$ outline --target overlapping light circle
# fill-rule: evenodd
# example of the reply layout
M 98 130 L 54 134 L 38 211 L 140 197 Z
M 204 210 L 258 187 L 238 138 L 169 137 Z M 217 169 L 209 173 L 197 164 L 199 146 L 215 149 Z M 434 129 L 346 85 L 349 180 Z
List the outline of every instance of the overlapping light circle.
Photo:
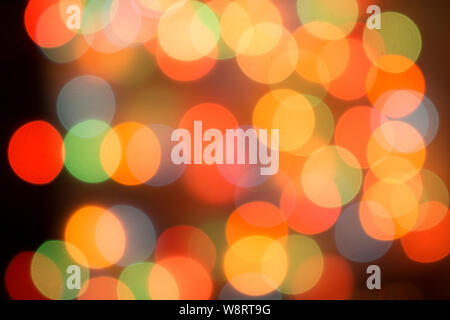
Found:
M 34 254 L 31 263 L 31 275 L 33 282 L 38 290 L 46 297 L 55 300 L 69 300 L 74 298 L 83 293 L 83 289 L 79 289 L 78 285 L 83 286 L 89 279 L 89 267 L 88 262 L 82 251 L 72 244 L 68 242 L 52 240 L 54 241 L 48 241 L 41 245 Z M 72 283 L 70 277 L 73 272 L 76 272 L 75 276 L 78 278 L 79 284 Z M 77 269 L 71 269 L 74 265 Z M 83 265 L 80 268 L 79 264 Z
M 364 30 L 363 39 L 367 55 L 377 67 L 385 71 L 396 73 L 403 72 L 412 66 L 417 60 L 420 54 L 422 47 L 422 38 L 419 30 L 415 23 L 409 18 L 401 13 L 393 12 L 382 12 L 380 18 L 383 24 L 382 29 L 370 29 L 366 27 Z M 388 57 L 392 55 L 400 56 L 408 58 L 397 64 L 391 64 Z
M 312 202 L 322 207 L 329 208 L 333 208 L 342 206 L 353 200 L 359 192 L 362 181 L 362 174 L 359 162 L 348 150 L 337 146 L 326 146 L 319 149 L 308 158 L 304 166 L 301 179 L 303 188 L 306 195 Z
M 84 253 L 85 258 L 81 259 L 78 252 L 71 248 L 68 248 L 68 252 L 78 264 L 94 269 L 104 268 L 117 263 L 121 260 L 125 252 L 127 237 L 124 227 L 119 219 L 111 212 L 103 208 L 95 206 L 85 206 L 75 212 L 70 218 L 66 226 L 64 235 L 65 241 L 74 245 Z
M 212 10 L 206 5 L 199 1 L 178 1 L 164 11 L 160 19 L 158 29 L 158 39 L 162 49 L 170 56 L 178 60 L 187 61 L 197 60 L 208 55 L 216 47 L 220 34 L 220 28 L 218 19 Z
M 352 31 L 358 18 L 358 2 L 354 0 L 297 0 L 297 6 L 299 18 L 304 25 L 309 24 L 307 28 L 311 33 L 320 38 L 331 40 L 340 39 L 344 37 Z
M 225 274 L 230 284 L 239 291 L 247 295 L 256 296 L 264 295 L 276 290 L 285 279 L 288 268 L 288 259 L 286 251 L 279 241 L 264 236 L 256 235 L 243 238 L 232 245 L 225 254 L 224 263 Z

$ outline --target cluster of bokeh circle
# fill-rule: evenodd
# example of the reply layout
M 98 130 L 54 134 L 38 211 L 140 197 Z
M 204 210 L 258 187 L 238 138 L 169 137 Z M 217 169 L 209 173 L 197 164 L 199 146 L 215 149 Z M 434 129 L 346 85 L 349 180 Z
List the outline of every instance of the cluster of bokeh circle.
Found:
M 64 229 L 64 239 L 47 241 L 34 252 L 21 252 L 11 260 L 5 275 L 6 288 L 13 299 L 177 299 L 326 298 L 345 299 L 353 297 L 355 286 L 352 264 L 376 261 L 390 251 L 393 241 L 400 241 L 403 251 L 410 260 L 421 263 L 438 262 L 450 254 L 449 194 L 446 185 L 436 173 L 424 167 L 428 146 L 436 136 L 440 118 L 433 103 L 426 95 L 425 77 L 417 63 L 422 47 L 421 34 L 415 23 L 405 15 L 395 12 L 381 12 L 382 29 L 369 29 L 363 22 L 364 0 L 296 0 L 297 12 L 288 11 L 280 2 L 265 0 L 212 0 L 203 2 L 186 0 L 29 0 L 24 17 L 26 32 L 49 60 L 59 64 L 76 62 L 81 74 L 66 83 L 60 90 L 56 103 L 56 112 L 64 133 L 48 122 L 41 120 L 24 123 L 11 137 L 8 152 L 10 167 L 19 178 L 34 185 L 50 184 L 64 168 L 75 179 L 92 185 L 111 180 L 125 186 L 146 185 L 150 188 L 168 186 L 184 175 L 184 187 L 193 197 L 210 205 L 235 207 L 218 223 L 193 226 L 177 225 L 163 231 L 155 229 L 151 219 L 156 213 L 143 211 L 131 205 L 119 204 L 109 208 L 98 205 L 81 205 L 70 217 Z M 135 121 L 115 122 L 118 111 L 114 85 L 132 85 L 147 73 L 152 63 L 169 78 L 180 83 L 194 81 L 206 76 L 220 61 L 234 59 L 243 76 L 269 88 L 254 106 L 250 124 L 241 124 L 226 106 L 208 102 L 193 106 L 181 116 L 176 127 L 193 131 L 193 120 L 202 120 L 204 129 L 254 128 L 279 130 L 280 171 L 275 176 L 260 176 L 260 165 L 175 165 L 171 160 L 171 133 L 176 128 L 166 123 Z M 66 284 L 68 267 L 80 266 L 81 285 L 79 289 L 69 289 Z M 335 118 L 332 107 L 323 102 L 327 94 L 349 105 L 340 118 Z M 65 25 L 74 4 L 82 11 L 80 28 L 72 31 Z M 321 246 L 314 236 L 332 230 L 337 251 Z M 287 15 L 301 23 L 295 31 L 284 26 Z M 301 89 L 307 85 L 320 89 L 306 93 Z M 362 98 L 367 98 L 367 105 L 354 104 Z

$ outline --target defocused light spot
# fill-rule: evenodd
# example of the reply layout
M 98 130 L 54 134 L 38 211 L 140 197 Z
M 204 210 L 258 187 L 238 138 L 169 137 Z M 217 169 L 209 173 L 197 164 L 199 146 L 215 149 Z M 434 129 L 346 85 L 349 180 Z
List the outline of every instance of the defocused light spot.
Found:
M 180 300 L 206 300 L 211 297 L 213 285 L 210 277 L 207 271 L 201 264 L 194 260 L 186 257 L 180 257 L 174 256 L 160 261 L 159 264 L 169 272 L 174 278 L 178 287 Z
M 104 276 L 98 276 L 100 277 L 93 278 L 86 282 L 82 289 L 83 293 L 78 297 L 78 300 L 132 300 L 133 296 L 132 291 L 122 282 L 112 277 Z
M 94 49 L 97 53 L 104 54 L 109 54 L 116 53 L 117 55 L 125 48 L 127 44 L 120 41 L 114 35 L 110 25 L 103 29 L 91 34 L 84 34 L 83 36 L 86 42 L 93 51 Z M 111 59 L 111 57 L 106 56 L 105 58 Z
M 142 22 L 141 14 L 139 8 L 134 0 L 113 0 L 111 9 L 112 11 L 110 24 L 111 28 L 118 40 L 126 44 L 130 44 L 134 42 L 137 38 L 141 28 Z
M 410 68 L 400 73 L 390 73 L 377 68 L 376 66 L 372 66 L 368 72 L 366 81 L 367 95 L 371 103 L 374 105 L 379 98 L 386 92 L 392 90 L 409 90 L 417 92 L 423 95 L 426 87 L 424 77 L 419 67 L 414 63 Z M 408 59 L 400 56 L 387 56 L 385 59 L 385 65 L 397 65 Z
M 215 47 L 220 36 L 220 26 L 216 16 L 212 10 L 206 5 L 197 1 L 179 1 L 168 8 L 161 17 L 158 28 L 158 39 L 162 49 L 171 57 L 178 60 L 191 61 L 207 56 Z
M 322 207 L 314 203 L 305 194 L 299 177 L 289 183 L 284 187 L 280 202 L 280 207 L 287 222 L 290 228 L 302 234 L 317 234 L 325 231 L 332 227 L 338 218 L 340 213 L 341 208 L 339 206 L 331 208 Z
M 211 165 L 204 164 L 200 165 L 192 165 L 186 169 L 183 179 L 184 184 L 190 193 L 203 202 L 216 205 L 222 205 L 227 204 L 233 201 L 235 191 L 236 187 L 224 178 L 216 165 Z
M 337 123 L 335 133 L 335 140 L 336 144 L 350 151 L 358 160 L 362 168 L 368 168 L 369 164 L 367 158 L 367 146 L 374 130 L 377 129 L 385 118 L 382 114 L 375 109 L 365 106 L 357 106 L 348 109 L 342 114 Z
M 327 87 L 328 83 L 339 77 L 345 70 L 349 62 L 350 54 L 350 49 L 349 44 L 346 38 L 331 40 L 326 40 L 316 37 L 309 32 L 308 24 L 300 27 L 293 35 L 296 41 L 299 51 L 299 58 L 296 66 L 296 70 L 299 75 L 311 82 L 323 84 Z M 329 26 L 323 22 L 324 26 Z
M 145 15 L 148 11 L 143 7 L 138 5 L 135 0 L 134 4 L 139 6 L 138 12 L 140 10 L 141 19 L 141 23 L 139 31 L 134 41 L 136 43 L 144 44 L 150 41 L 156 41 L 156 37 L 159 20 L 155 17 L 151 15 Z
M 88 120 L 100 120 L 108 124 L 110 124 L 114 116 L 116 107 L 115 97 L 111 86 L 104 80 L 95 76 L 85 75 L 74 78 L 66 83 L 59 93 L 57 104 L 57 111 L 59 119 L 64 126 L 68 130 L 80 122 Z
M 282 300 L 282 294 L 278 291 L 274 291 L 264 295 L 247 295 L 237 290 L 229 283 L 227 283 L 221 290 L 219 294 L 219 300 Z
M 422 47 L 422 40 L 420 32 L 415 23 L 409 18 L 401 13 L 393 12 L 383 12 L 380 17 L 382 24 L 382 29 L 370 29 L 366 27 L 364 30 L 363 39 L 367 54 L 372 61 L 379 68 L 388 72 L 398 73 L 403 72 L 412 66 L 417 60 L 420 54 Z M 388 61 L 390 55 L 395 55 L 407 57 L 409 60 L 403 60 L 403 63 L 393 64 Z
M 62 169 L 64 162 L 64 147 L 62 138 L 56 129 L 51 125 L 44 121 L 33 121 L 24 125 L 17 130 L 11 138 L 8 148 L 8 159 L 12 169 L 20 178 L 30 183 L 37 184 L 45 184 L 50 182 L 56 178 Z
M 389 90 L 382 94 L 377 100 L 373 106 L 380 111 L 384 115 L 390 118 L 401 118 L 406 116 L 410 114 L 418 108 L 422 101 L 424 97 L 422 93 L 416 92 L 412 90 Z
M 283 151 L 292 151 L 297 149 L 304 145 L 309 139 L 313 133 L 315 122 L 315 114 L 312 106 L 309 100 L 304 96 L 292 90 L 286 89 L 279 89 L 270 92 L 263 96 L 258 102 L 253 111 L 253 127 L 260 129 L 266 129 L 268 133 L 267 141 L 271 141 L 270 133 L 272 129 L 279 129 L 279 148 Z
M 269 84 L 270 90 L 283 89 L 290 89 L 295 91 L 300 92 L 306 96 L 313 96 L 318 98 L 323 99 L 328 93 L 327 89 L 328 83 L 315 83 L 304 78 L 297 72 L 293 72 L 289 77 L 278 83 Z M 310 102 L 313 103 L 313 101 Z
M 123 254 L 119 261 L 115 264 L 125 266 L 142 261 L 147 260 L 152 255 L 156 242 L 156 233 L 153 225 L 147 214 L 136 208 L 126 205 L 117 205 L 110 208 L 108 211 L 114 215 L 119 221 L 125 233 L 126 240 L 125 241 L 126 246 Z
M 273 49 L 281 39 L 283 29 L 276 26 L 282 26 L 282 20 L 277 8 L 271 1 L 263 0 L 236 0 L 234 1 L 227 1 L 226 7 L 222 11 L 220 22 L 221 34 L 227 46 L 228 46 L 238 54 L 243 54 L 253 56 L 264 54 Z
M 138 0 L 142 6 L 146 8 L 150 11 L 154 12 L 155 16 L 159 15 L 166 10 L 172 5 L 178 2 L 186 1 L 184 0 Z
M 148 284 L 149 291 L 149 295 L 152 300 L 176 300 L 180 299 L 178 286 L 177 281 L 171 273 L 166 269 L 159 264 L 155 264 L 149 273 Z
M 31 273 L 33 282 L 37 289 L 46 297 L 50 299 L 57 300 L 63 299 L 62 298 L 65 286 L 64 279 L 63 271 L 58 268 L 54 261 L 45 255 L 39 253 L 35 253 L 33 257 L 31 268 Z M 76 295 L 70 298 L 76 297 Z
M 28 2 L 24 17 L 26 30 L 31 39 L 38 45 L 42 47 L 49 48 L 59 47 L 70 41 L 74 37 L 76 33 L 66 27 L 66 23 L 61 15 L 60 8 L 57 0 L 32 0 Z
M 295 155 L 302 156 L 308 156 L 323 146 L 327 145 L 331 140 L 333 136 L 335 127 L 333 114 L 330 109 L 320 98 L 310 95 L 304 95 L 308 100 L 313 108 L 314 113 L 315 117 L 315 122 L 313 132 L 309 139 L 301 147 L 290 152 Z
M 249 157 L 250 150 L 248 141 L 252 141 L 253 138 L 256 143 L 258 142 L 257 131 L 246 131 L 249 129 L 254 129 L 250 126 L 241 126 L 238 128 L 245 131 L 249 136 L 249 138 L 245 138 L 246 143 L 244 144 L 237 143 L 235 138 L 234 149 L 234 155 L 245 154 L 245 164 L 233 163 L 235 164 L 219 164 L 217 166 L 222 176 L 230 183 L 239 187 L 248 188 L 254 187 L 269 179 L 269 175 L 261 175 L 261 168 L 264 167 L 260 162 L 255 164 L 250 164 Z
M 176 142 L 171 141 L 171 135 L 174 129 L 166 125 L 160 124 L 153 124 L 149 126 L 150 128 L 156 136 L 159 142 L 161 150 L 161 161 L 157 171 L 155 175 L 144 183 L 151 186 L 161 186 L 168 185 L 176 181 L 184 172 L 185 168 L 184 164 L 179 165 L 175 165 L 172 161 L 171 156 L 172 149 Z
M 73 288 L 69 288 L 67 284 L 68 277 L 71 275 L 67 273 L 68 266 L 76 265 L 80 267 L 80 282 L 81 286 L 89 280 L 89 271 L 87 261 L 83 253 L 77 247 L 70 243 L 62 241 L 56 241 L 52 240 L 46 242 L 38 248 L 32 259 L 31 268 L 31 273 L 32 279 L 37 289 L 45 296 L 54 300 L 68 300 L 76 298 L 84 290 Z
M 202 125 L 203 133 L 209 129 L 219 129 L 225 137 L 226 130 L 232 128 L 237 128 L 239 125 L 235 117 L 229 109 L 221 105 L 213 103 L 203 103 L 194 106 L 187 111 L 182 117 L 179 123 L 179 128 L 187 129 L 190 133 L 192 141 L 194 138 L 194 121 L 202 121 Z M 194 143 L 191 143 L 191 154 L 194 155 Z
M 363 45 L 360 40 L 353 38 L 347 39 L 349 53 L 348 62 L 343 72 L 339 74 L 337 78 L 331 81 L 327 86 L 330 94 L 340 99 L 349 101 L 358 99 L 362 97 L 366 94 L 366 88 L 365 83 L 371 64 L 371 63 L 364 51 Z
M 422 169 L 419 175 L 423 184 L 423 191 L 421 194 L 419 209 L 419 215 L 414 231 L 420 231 L 427 230 L 435 226 L 443 220 L 448 213 L 449 203 L 449 193 L 447 187 L 440 177 L 431 171 L 430 170 Z
M 84 182 L 91 183 L 98 183 L 106 180 L 110 177 L 103 168 L 100 158 L 100 149 L 105 136 L 110 128 L 105 122 L 98 120 L 86 120 L 74 126 L 67 134 L 64 140 L 64 143 L 66 151 L 65 166 L 70 173 L 76 178 Z
M 419 213 L 419 199 L 413 189 L 406 183 L 388 183 L 384 181 L 379 181 L 370 187 L 363 195 L 359 210 L 360 221 L 366 233 L 378 240 L 387 241 L 397 239 L 402 237 L 415 228 Z
M 226 235 L 229 246 L 233 244 L 239 240 L 247 237 L 259 235 L 260 236 L 264 236 L 276 240 L 287 235 L 288 229 L 282 213 L 276 206 L 267 202 L 259 201 L 250 202 L 239 207 L 229 216 L 226 228 Z
M 178 299 L 178 289 L 174 278 L 170 274 L 169 272 L 160 266 L 153 263 L 145 262 L 130 265 L 121 272 L 119 279 L 126 286 L 119 286 L 118 291 L 119 297 L 126 297 L 129 293 L 131 291 L 135 300 L 158 300 L 162 298 L 165 299 Z
M 312 23 L 308 25 L 308 31 L 320 38 L 329 40 L 334 39 L 339 39 L 344 37 L 351 32 L 355 25 L 358 18 L 358 4 L 357 0 L 297 0 L 297 9 L 299 17 L 304 26 L 309 23 Z M 322 22 L 325 22 L 330 25 L 326 27 Z
M 200 165 L 193 165 L 187 168 L 184 175 L 184 180 L 190 192 L 200 199 L 208 203 L 223 204 L 230 202 L 233 198 L 235 187 L 226 180 L 221 174 L 217 166 L 213 165 L 202 164 Z M 179 124 L 179 128 L 187 129 L 190 133 L 191 139 L 194 140 L 194 121 L 202 121 L 202 126 L 203 132 L 213 128 L 220 130 L 225 137 L 225 129 L 235 128 L 239 125 L 234 115 L 226 108 L 220 105 L 212 103 L 203 103 L 190 108 L 183 116 Z M 191 155 L 194 155 L 194 141 L 191 144 Z
M 150 127 L 153 131 L 153 124 L 163 124 L 167 125 L 173 128 L 177 127 L 180 119 L 184 112 L 183 108 L 187 102 L 181 99 L 180 91 L 161 84 L 156 84 L 149 86 L 145 86 L 136 90 L 133 90 L 134 94 L 127 96 L 121 104 L 127 107 L 121 108 L 117 108 L 116 118 L 119 123 L 126 122 L 136 122 L 144 124 L 152 124 Z M 160 138 L 157 132 L 154 133 Z M 161 142 L 163 148 L 164 143 Z
M 119 183 L 126 185 L 136 185 L 144 183 L 153 177 L 157 171 L 161 160 L 161 151 L 158 139 L 150 128 L 135 122 L 125 122 L 111 129 L 106 135 L 102 143 L 100 155 L 102 165 L 106 173 L 114 180 Z
M 414 193 L 416 198 L 419 199 L 424 196 L 424 183 L 422 178 L 420 174 L 416 174 L 410 179 L 404 182 L 411 190 Z M 366 173 L 365 178 L 364 176 L 363 192 L 366 192 L 371 187 L 377 183 L 381 181 L 385 183 L 398 183 L 396 182 L 379 179 L 374 173 L 374 172 L 369 169 Z M 423 171 L 424 169 L 420 170 Z
M 266 53 L 275 48 L 281 38 L 283 33 L 283 29 L 278 24 L 270 23 L 259 23 L 261 24 L 254 25 L 250 27 L 244 32 L 239 40 L 236 50 L 238 54 L 244 54 L 250 56 L 255 56 L 262 55 Z
M 77 35 L 65 44 L 61 46 L 53 48 L 41 48 L 42 53 L 51 61 L 57 63 L 61 63 L 59 64 L 72 62 L 82 57 L 86 53 L 89 48 L 88 44 L 82 35 Z
M 111 19 L 114 15 L 113 6 L 113 0 L 98 0 L 96 1 L 87 1 L 83 9 L 83 13 L 81 23 L 81 27 L 80 32 L 87 34 L 91 34 L 103 29 L 110 24 Z
M 172 227 L 166 230 L 159 236 L 155 250 L 155 260 L 158 262 L 167 258 L 175 256 L 182 257 L 186 257 L 194 260 L 200 263 L 206 270 L 211 271 L 215 265 L 216 259 L 216 249 L 213 243 L 206 233 L 195 227 L 185 225 Z
M 219 26 L 221 33 L 216 46 L 216 49 L 210 52 L 209 56 L 215 60 L 225 60 L 234 58 L 236 53 L 230 46 L 226 43 L 222 34 L 223 28 L 221 24 L 223 15 L 226 10 L 231 2 L 228 0 L 208 0 L 207 6 L 214 12 L 217 17 L 220 24 Z
M 289 294 L 298 294 L 306 292 L 315 286 L 321 278 L 324 266 L 323 254 L 317 243 L 311 238 L 301 235 L 290 235 L 281 240 L 284 242 L 288 260 L 288 270 L 286 276 L 279 289 L 282 293 Z
M 252 236 L 242 239 L 236 242 L 230 247 L 225 256 L 224 264 L 225 274 L 230 284 L 239 291 L 247 295 L 260 296 L 276 290 L 285 278 L 288 266 L 288 260 L 285 249 L 279 242 L 270 238 L 263 236 Z
M 318 150 L 309 157 L 305 163 L 302 174 L 302 184 L 305 194 L 311 201 L 320 206 L 328 208 L 335 208 L 346 204 L 355 198 L 360 189 L 362 181 L 362 174 L 360 166 L 357 159 L 348 151 L 342 147 L 334 146 L 325 146 Z
M 336 224 L 334 232 L 335 243 L 338 250 L 341 255 L 350 260 L 355 262 L 364 263 L 376 260 L 385 255 L 391 247 L 393 241 L 382 241 L 375 239 L 368 235 L 361 224 L 359 214 L 359 203 L 354 203 L 343 210 Z
M 90 49 L 77 62 L 77 70 L 82 73 L 96 75 L 112 83 L 128 86 L 132 86 L 140 84 L 149 78 L 155 69 L 155 59 L 142 46 L 133 46 L 123 49 L 117 47 L 112 53 L 106 54 Z
M 341 256 L 332 254 L 326 254 L 324 257 L 324 267 L 323 272 L 319 281 L 312 289 L 302 294 L 295 296 L 296 299 L 301 300 L 345 300 L 351 298 L 355 281 L 350 264 Z
M 429 145 L 435 138 L 439 128 L 439 115 L 434 105 L 431 100 L 427 96 L 423 96 L 420 104 L 413 112 L 402 118 L 400 120 L 411 125 L 420 133 L 423 138 L 425 145 Z
M 402 240 L 402 246 L 406 254 L 411 260 L 423 263 L 429 263 L 441 260 L 450 254 L 450 243 L 448 240 L 450 232 L 450 211 L 447 211 L 445 218 L 435 226 L 429 229 L 422 231 L 414 231 L 406 235 Z
M 266 84 L 273 84 L 278 83 L 288 78 L 294 71 L 297 65 L 299 56 L 298 53 L 298 48 L 294 38 L 288 31 L 278 24 L 271 24 L 272 33 L 281 34 L 280 39 L 272 49 L 262 54 L 256 55 L 238 54 L 236 58 L 240 68 L 246 76 L 256 82 Z
M 198 80 L 203 77 L 211 71 L 216 64 L 217 50 L 213 50 L 208 56 L 201 57 L 197 59 L 189 61 L 179 60 L 171 57 L 158 47 L 155 54 L 158 65 L 162 72 L 170 78 L 177 81 L 181 81 L 185 82 Z
M 128 266 L 124 268 L 120 275 L 119 280 L 126 285 L 127 289 L 131 290 L 134 300 L 150 300 L 148 286 L 148 281 L 144 281 L 149 278 L 149 274 L 154 264 L 150 263 L 137 263 Z M 121 296 L 122 294 L 119 289 L 118 295 Z M 126 290 L 125 294 L 129 292 Z
M 80 261 L 70 248 L 67 249 L 71 255 L 78 263 L 93 269 L 104 268 L 116 263 L 122 258 L 126 247 L 126 236 L 125 231 L 119 219 L 113 214 L 103 208 L 92 206 L 87 206 L 80 209 L 73 214 L 66 225 L 64 239 L 78 247 L 86 257 L 87 261 Z
M 367 158 L 370 168 L 379 179 L 392 182 L 403 182 L 408 180 L 414 176 L 422 167 L 424 163 L 426 154 L 426 149 L 422 137 L 419 132 L 410 125 L 400 121 L 386 121 L 378 128 L 373 133 L 367 145 Z
M 235 201 L 235 206 L 239 207 L 249 202 L 256 201 L 263 201 L 274 204 L 274 205 L 278 205 L 281 194 L 281 186 L 276 182 L 277 176 L 271 176 L 268 180 L 261 184 L 250 188 L 236 188 L 234 197 Z

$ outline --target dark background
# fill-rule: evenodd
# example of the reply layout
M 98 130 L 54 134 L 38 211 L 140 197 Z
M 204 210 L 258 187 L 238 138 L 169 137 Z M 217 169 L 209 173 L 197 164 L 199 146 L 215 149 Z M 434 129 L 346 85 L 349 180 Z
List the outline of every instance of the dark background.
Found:
M 10 168 L 7 157 L 8 142 L 15 130 L 28 121 L 42 119 L 54 124 L 59 131 L 63 131 L 45 94 L 46 86 L 44 74 L 50 62 L 42 55 L 39 49 L 29 38 L 24 29 L 23 17 L 27 1 L 0 1 L 0 41 L 1 81 L 0 96 L 2 107 L 0 143 L 1 199 L 0 217 L 1 239 L 0 271 L 2 282 L 6 266 L 16 254 L 22 251 L 34 251 L 46 240 L 63 238 L 62 229 L 69 215 L 83 203 L 101 203 L 106 206 L 116 204 L 116 200 L 126 198 L 131 202 L 146 208 L 151 203 L 151 210 L 165 217 L 154 222 L 158 231 L 176 224 L 189 223 L 187 215 L 173 215 L 181 210 L 200 210 L 203 205 L 190 198 L 177 183 L 168 188 L 124 187 L 111 182 L 94 185 L 85 184 L 73 178 L 65 170 L 50 184 L 38 187 L 24 182 L 16 176 Z M 448 125 L 450 102 L 449 84 L 450 66 L 450 22 L 448 18 L 450 11 L 450 1 L 397 0 L 377 1 L 383 11 L 397 11 L 407 15 L 417 24 L 422 34 L 423 42 L 422 54 L 417 63 L 424 73 L 427 85 L 426 94 L 435 104 L 440 116 L 440 128 L 436 139 L 427 149 L 428 157 L 426 167 L 436 172 L 449 187 L 449 132 Z M 381 266 L 383 283 L 408 281 L 418 287 L 425 299 L 450 299 L 450 257 L 433 264 L 420 264 L 408 260 L 397 241 L 387 255 L 375 263 Z M 356 289 L 365 287 L 365 264 L 352 264 L 356 280 Z M 333 232 L 329 231 L 316 237 L 319 242 L 332 243 Z M 1 299 L 9 298 L 2 283 L 1 288 Z M 380 296 L 375 294 L 367 298 Z

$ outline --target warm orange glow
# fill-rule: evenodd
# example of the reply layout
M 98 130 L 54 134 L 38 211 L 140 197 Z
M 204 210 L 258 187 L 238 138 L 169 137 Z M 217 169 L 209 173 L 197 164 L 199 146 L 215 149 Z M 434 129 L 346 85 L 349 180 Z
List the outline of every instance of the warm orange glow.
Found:
M 155 54 L 158 65 L 163 72 L 170 78 L 177 81 L 193 81 L 199 79 L 203 77 L 211 71 L 215 65 L 217 60 L 217 49 L 213 50 L 209 55 L 195 60 L 189 61 L 184 61 L 178 60 L 173 58 L 168 55 L 158 47 Z
M 312 136 L 315 124 L 315 115 L 313 107 L 308 99 L 303 95 L 293 90 L 287 89 L 278 89 L 269 92 L 262 97 L 255 106 L 253 113 L 253 127 L 267 130 L 267 140 L 265 143 L 271 139 L 271 129 L 279 129 L 279 147 L 281 151 L 293 151 L 302 147 Z
M 421 70 L 417 65 L 413 64 L 410 68 L 403 72 L 399 73 L 391 73 L 378 69 L 374 66 L 371 67 L 368 73 L 366 82 L 367 94 L 370 102 L 374 105 L 378 99 L 386 92 L 392 90 L 411 90 L 423 94 L 425 93 L 425 81 Z M 399 63 L 399 59 L 407 59 L 407 58 L 396 56 L 389 56 L 388 61 L 390 64 L 395 65 Z
M 126 246 L 126 237 L 125 232 L 120 222 L 113 214 L 102 208 L 93 206 L 86 206 L 75 212 L 69 220 L 66 226 L 64 237 L 65 241 L 74 245 L 81 250 L 87 261 L 80 261 L 78 254 L 73 252 L 69 246 L 68 250 L 74 260 L 83 265 L 94 269 L 107 267 L 119 261 L 123 254 Z
M 426 156 L 426 148 L 422 137 L 418 131 L 413 127 L 406 123 L 398 121 L 387 121 L 374 131 L 367 145 L 367 158 L 370 168 L 379 179 L 389 181 L 394 183 L 407 181 L 417 174 L 424 164 Z
M 261 236 L 251 236 L 242 239 L 233 244 L 226 253 L 224 263 L 225 274 L 230 284 L 237 290 L 247 295 L 257 296 L 266 294 L 275 290 L 281 283 L 285 277 L 288 265 L 286 253 L 282 245 L 277 241 L 267 237 Z
M 213 242 L 211 240 L 202 230 L 191 226 L 184 225 L 170 228 L 163 232 L 158 239 L 155 249 L 155 258 L 157 262 L 172 256 L 181 256 L 193 259 L 199 262 L 206 270 L 211 271 L 215 265 L 216 257 L 216 249 Z
M 287 235 L 288 231 L 287 225 L 281 212 L 277 207 L 267 202 L 259 201 L 247 203 L 239 207 L 229 216 L 226 228 L 226 235 L 229 246 L 241 239 L 251 236 L 258 235 L 268 237 L 276 240 Z
M 301 300 L 344 300 L 351 299 L 355 281 L 350 264 L 343 257 L 332 254 L 328 254 L 324 256 L 324 267 L 322 275 L 318 283 L 310 290 L 302 294 L 295 296 L 296 299 Z
M 179 292 L 178 285 L 175 279 L 169 271 L 156 263 L 151 270 L 149 275 L 148 282 L 149 295 L 152 300 L 179 300 Z
M 82 289 L 82 294 L 77 298 L 80 300 L 121 300 L 119 299 L 128 300 L 133 299 L 133 295 L 130 289 L 128 289 L 124 283 L 114 278 L 105 276 L 101 276 L 92 279 L 86 282 Z
M 256 56 L 244 54 L 238 54 L 236 58 L 239 66 L 246 76 L 259 83 L 268 84 L 276 84 L 288 78 L 294 71 L 297 65 L 299 57 L 298 50 L 295 40 L 289 31 L 278 25 L 272 24 L 270 28 L 272 34 L 281 34 L 281 38 L 272 49 L 265 53 Z
M 102 144 L 100 155 L 102 165 L 105 171 L 111 178 L 119 183 L 126 185 L 136 185 L 144 183 L 156 174 L 161 160 L 161 150 L 158 139 L 150 128 L 135 122 L 127 122 L 119 125 L 110 130 L 106 135 Z
M 165 259 L 158 263 L 169 272 L 174 278 L 177 284 L 179 292 L 179 300 L 206 300 L 210 298 L 212 293 L 212 284 L 210 276 L 204 267 L 195 260 L 185 257 L 180 257 L 177 256 Z
M 76 34 L 75 32 L 67 28 L 65 21 L 61 14 L 59 2 L 58 0 L 31 0 L 28 4 L 25 13 L 25 24 L 26 30 L 31 39 L 37 44 L 42 47 L 49 48 L 57 47 L 63 45 L 71 40 Z
M 305 195 L 300 178 L 296 178 L 285 186 L 280 200 L 280 207 L 287 222 L 290 228 L 302 234 L 317 234 L 325 231 L 332 227 L 337 220 L 339 216 L 341 209 L 340 207 L 330 208 L 321 207 L 313 202 Z
M 415 231 L 408 234 L 402 239 L 402 246 L 405 252 L 411 260 L 423 263 L 430 263 L 444 259 L 450 252 L 450 241 L 448 241 L 450 232 L 450 211 L 447 211 L 445 218 L 436 226 L 427 230 L 421 231 Z
M 386 241 L 401 238 L 414 229 L 419 215 L 417 194 L 414 191 L 407 183 L 396 183 L 394 184 L 381 181 L 373 185 L 364 193 L 359 212 L 361 224 L 368 235 L 376 239 Z
M 336 144 L 350 151 L 358 160 L 362 168 L 368 168 L 369 164 L 367 158 L 367 146 L 374 130 L 381 124 L 381 114 L 376 110 L 370 107 L 364 106 L 357 106 L 347 110 L 338 120 L 335 131 L 335 140 Z M 354 135 L 356 131 L 358 134 Z
M 323 40 L 312 35 L 308 30 L 309 25 L 303 25 L 293 34 L 299 50 L 299 58 L 296 67 L 296 72 L 309 81 L 316 83 L 327 84 L 340 76 L 346 70 L 350 57 L 350 49 L 347 39 L 343 37 L 336 40 Z M 314 22 L 315 25 L 323 24 L 325 29 L 330 26 L 324 22 Z
M 339 99 L 346 100 L 355 100 L 363 97 L 366 93 L 365 81 L 370 68 L 371 64 L 364 51 L 363 45 L 360 40 L 353 38 L 349 38 L 347 41 L 349 49 L 349 54 L 348 63 L 344 71 L 335 79 L 328 84 L 328 92 Z

